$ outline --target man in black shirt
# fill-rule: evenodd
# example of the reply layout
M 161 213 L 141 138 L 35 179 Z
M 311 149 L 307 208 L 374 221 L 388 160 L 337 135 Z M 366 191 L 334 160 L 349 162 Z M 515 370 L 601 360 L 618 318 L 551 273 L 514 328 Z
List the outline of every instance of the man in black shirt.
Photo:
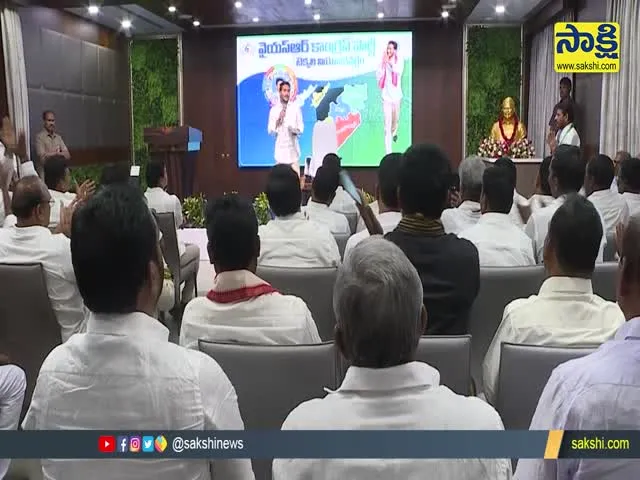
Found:
M 458 335 L 467 333 L 469 312 L 479 289 L 479 261 L 477 249 L 472 243 L 455 235 L 446 233 L 439 218 L 447 203 L 452 172 L 448 159 L 440 149 L 431 145 L 418 145 L 410 147 L 405 153 L 399 183 L 399 201 L 402 213 L 402 219 L 395 230 L 384 236 L 400 247 L 416 269 L 423 285 L 423 296 L 428 318 L 425 334 Z M 383 232 L 366 206 L 361 212 L 370 233 L 374 234 Z

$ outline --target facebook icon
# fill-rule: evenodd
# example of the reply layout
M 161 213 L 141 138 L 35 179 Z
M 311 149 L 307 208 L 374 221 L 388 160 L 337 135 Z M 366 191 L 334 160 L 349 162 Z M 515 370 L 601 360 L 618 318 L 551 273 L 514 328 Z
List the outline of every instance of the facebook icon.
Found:
M 117 451 L 121 453 L 125 453 L 128 452 L 128 438 L 125 436 L 119 436 L 116 443 L 117 447 Z

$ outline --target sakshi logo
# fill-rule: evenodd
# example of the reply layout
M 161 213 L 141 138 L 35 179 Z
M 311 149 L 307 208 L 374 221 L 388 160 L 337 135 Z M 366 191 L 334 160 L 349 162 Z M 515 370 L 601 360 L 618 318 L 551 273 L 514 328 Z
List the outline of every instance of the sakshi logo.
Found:
M 554 25 L 554 57 L 555 71 L 559 73 L 615 73 L 619 71 L 620 65 L 620 49 L 621 37 L 619 24 L 612 22 L 559 22 Z

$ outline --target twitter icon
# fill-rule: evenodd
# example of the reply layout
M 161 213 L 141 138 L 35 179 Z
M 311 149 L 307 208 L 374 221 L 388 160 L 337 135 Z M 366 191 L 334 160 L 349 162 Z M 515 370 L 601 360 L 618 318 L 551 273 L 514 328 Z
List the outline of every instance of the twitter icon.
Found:
M 152 436 L 144 436 L 142 440 L 142 451 L 145 452 L 153 452 L 154 450 L 154 437 Z

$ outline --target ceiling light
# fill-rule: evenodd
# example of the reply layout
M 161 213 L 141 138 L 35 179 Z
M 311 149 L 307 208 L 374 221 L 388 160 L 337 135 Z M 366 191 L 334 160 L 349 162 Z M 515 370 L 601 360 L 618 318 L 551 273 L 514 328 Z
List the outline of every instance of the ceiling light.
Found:
M 259 21 L 259 17 L 253 17 L 252 21 L 255 23 L 258 23 Z
M 305 6 L 306 5 L 308 6 L 312 4 L 312 0 L 305 0 L 304 4 L 305 2 Z
M 441 13 L 441 17 L 445 19 L 449 17 L 449 11 L 447 10 L 443 10 Z
M 234 5 L 236 9 L 239 9 L 243 7 L 242 2 L 238 1 L 236 1 Z
M 192 21 L 194 22 L 192 23 L 194 27 L 199 27 L 201 23 L 200 22 L 200 21 L 196 19 Z
M 378 12 L 377 17 L 379 19 L 383 19 L 384 17 L 384 13 L 382 12 Z
M 127 29 L 131 28 L 132 24 L 132 22 L 128 19 L 123 19 L 121 22 L 121 26 L 123 29 Z
M 175 6 L 172 5 L 168 7 L 168 11 L 171 13 L 175 13 L 177 9 Z
M 377 0 L 378 3 L 382 3 L 384 1 L 382 0 Z
M 97 15 L 99 12 L 99 7 L 95 5 L 92 5 L 88 6 L 88 13 L 91 15 Z
M 504 14 L 506 9 L 504 5 L 497 5 L 495 8 L 495 12 L 498 14 Z
M 319 13 L 315 13 L 313 16 L 313 18 L 315 21 L 319 21 L 320 19 L 321 18 Z

